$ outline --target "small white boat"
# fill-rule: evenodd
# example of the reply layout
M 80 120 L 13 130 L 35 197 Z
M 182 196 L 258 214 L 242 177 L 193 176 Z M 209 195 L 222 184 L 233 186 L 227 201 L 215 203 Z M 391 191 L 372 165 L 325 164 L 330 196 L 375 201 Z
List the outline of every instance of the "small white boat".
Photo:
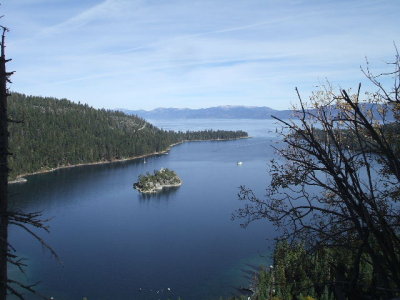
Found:
M 146 164 L 146 159 L 144 157 L 143 163 Z
M 242 165 L 244 163 L 242 161 L 238 161 L 237 164 L 238 165 Z

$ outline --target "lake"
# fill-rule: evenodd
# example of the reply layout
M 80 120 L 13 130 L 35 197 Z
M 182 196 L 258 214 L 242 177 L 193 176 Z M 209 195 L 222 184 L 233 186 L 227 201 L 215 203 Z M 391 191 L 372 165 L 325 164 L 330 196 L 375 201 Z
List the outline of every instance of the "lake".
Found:
M 131 161 L 58 170 L 52 173 L 30 176 L 27 183 L 10 185 L 11 205 L 27 211 L 43 211 L 43 218 L 49 218 L 50 233 L 39 232 L 41 236 L 51 245 L 60 257 L 61 262 L 57 261 L 30 236 L 16 228 L 10 227 L 10 241 L 20 255 L 26 258 L 29 266 L 24 275 L 11 268 L 10 275 L 26 282 L 40 282 L 37 288 L 41 293 L 59 300 L 81 299 L 86 296 L 88 300 L 115 299 L 185 299 L 191 300 L 216 299 L 237 294 L 237 288 L 247 286 L 259 265 L 269 265 L 274 228 L 265 221 L 254 222 L 245 229 L 240 226 L 240 221 L 231 221 L 232 213 L 244 204 L 238 200 L 239 186 L 244 185 L 253 189 L 262 198 L 269 179 L 267 165 L 274 155 L 272 145 L 278 140 L 275 131 L 276 125 L 274 120 L 151 120 L 153 124 L 165 129 L 182 130 L 219 129 L 248 131 L 252 138 L 232 141 L 213 141 L 184 143 L 174 147 L 165 155 L 160 155 Z M 148 196 L 141 195 L 131 187 L 139 175 L 162 167 L 174 170 L 183 179 L 183 185 L 179 188 Z M 36 299 L 36 297 L 27 294 L 27 299 Z

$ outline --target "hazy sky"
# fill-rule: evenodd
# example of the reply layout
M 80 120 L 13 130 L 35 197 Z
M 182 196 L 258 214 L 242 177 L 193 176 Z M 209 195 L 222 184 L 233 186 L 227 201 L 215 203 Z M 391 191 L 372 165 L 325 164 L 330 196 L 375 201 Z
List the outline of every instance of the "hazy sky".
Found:
M 283 110 L 297 101 L 293 87 L 297 86 L 305 97 L 319 84 L 327 79 L 344 87 L 354 86 L 363 79 L 360 70 L 366 55 L 373 66 L 382 67 L 383 63 L 393 58 L 394 52 L 393 41 L 400 47 L 400 1 L 361 0 L 357 1 L 235 0 L 28 0 L 3 0 L 0 12 L 4 16 L 1 23 L 11 29 L 7 37 L 7 55 L 14 60 L 8 64 L 9 70 L 16 70 L 10 90 L 28 94 L 66 98 L 100 108 L 152 109 L 158 107 L 188 107 L 195 108 L 222 105 L 240 105 L 267 106 Z

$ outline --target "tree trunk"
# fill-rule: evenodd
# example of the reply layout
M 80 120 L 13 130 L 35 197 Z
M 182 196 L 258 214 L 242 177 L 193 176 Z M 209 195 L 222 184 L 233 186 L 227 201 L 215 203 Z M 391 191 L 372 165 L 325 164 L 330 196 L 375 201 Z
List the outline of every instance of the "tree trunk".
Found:
M 7 29 L 3 27 L 3 31 L 1 43 L 0 70 L 0 219 L 0 287 L 0 300 L 5 300 L 7 293 L 7 263 L 8 241 L 8 204 L 7 200 L 8 192 L 8 134 L 7 101 L 8 92 L 7 89 L 7 77 L 6 68 L 5 47 L 4 42 Z

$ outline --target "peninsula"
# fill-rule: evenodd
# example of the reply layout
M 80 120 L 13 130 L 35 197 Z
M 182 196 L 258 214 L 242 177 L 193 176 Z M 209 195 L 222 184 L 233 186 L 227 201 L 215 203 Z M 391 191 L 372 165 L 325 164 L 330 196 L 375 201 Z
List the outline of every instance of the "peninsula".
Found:
M 152 174 L 148 173 L 144 176 L 145 175 L 139 175 L 138 182 L 134 183 L 133 187 L 142 193 L 155 193 L 160 191 L 164 188 L 171 187 L 179 187 L 182 183 L 182 181 L 175 172 L 166 168 L 161 168 L 159 171 L 155 170 Z
M 14 182 L 25 176 L 52 171 L 58 169 L 93 164 L 99 164 L 134 159 L 165 152 L 173 145 L 189 141 L 224 140 L 247 138 L 248 134 L 242 131 L 211 130 L 193 131 L 174 131 L 161 129 L 138 117 L 104 109 L 96 109 L 85 104 L 75 103 L 65 99 L 47 98 L 16 93 L 12 93 L 8 100 L 8 111 L 10 119 L 24 121 L 9 124 L 10 137 L 9 144 L 10 151 L 15 155 L 9 157 L 9 181 Z

